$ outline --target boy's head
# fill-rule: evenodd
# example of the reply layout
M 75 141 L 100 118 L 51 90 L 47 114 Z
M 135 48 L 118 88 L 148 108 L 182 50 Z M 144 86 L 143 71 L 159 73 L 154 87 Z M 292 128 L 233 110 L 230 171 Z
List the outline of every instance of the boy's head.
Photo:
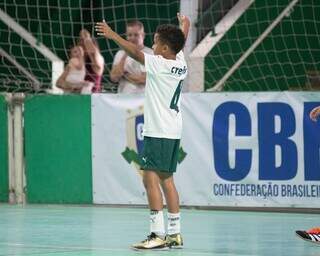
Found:
M 126 27 L 126 34 L 127 40 L 133 43 L 138 46 L 143 46 L 144 44 L 145 33 L 144 32 L 144 27 L 143 23 L 137 20 L 135 20 L 127 22 Z
M 176 26 L 168 24 L 164 24 L 166 25 L 159 25 L 156 30 L 156 32 L 154 38 L 153 50 L 155 55 L 164 55 L 162 56 L 174 54 L 175 55 L 183 49 L 185 42 L 185 37 L 181 29 Z

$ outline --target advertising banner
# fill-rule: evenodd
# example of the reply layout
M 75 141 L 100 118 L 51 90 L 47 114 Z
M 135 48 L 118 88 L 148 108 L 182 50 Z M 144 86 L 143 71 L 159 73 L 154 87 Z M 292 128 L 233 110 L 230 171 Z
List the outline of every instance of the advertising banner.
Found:
M 242 93 L 182 94 L 183 131 L 177 172 L 174 176 L 182 205 L 195 206 L 222 206 L 293 207 L 320 207 L 320 122 L 314 122 L 309 117 L 310 110 L 314 107 L 320 105 L 320 93 L 284 92 L 264 92 L 262 93 Z M 93 95 L 92 102 L 93 199 L 96 204 L 147 204 L 146 197 L 139 168 L 140 155 L 143 145 L 143 95 Z

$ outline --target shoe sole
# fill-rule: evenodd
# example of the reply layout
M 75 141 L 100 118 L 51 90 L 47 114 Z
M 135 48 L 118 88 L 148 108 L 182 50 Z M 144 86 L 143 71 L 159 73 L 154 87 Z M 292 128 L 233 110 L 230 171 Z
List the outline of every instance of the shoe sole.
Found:
M 173 249 L 183 249 L 183 246 L 179 245 L 181 246 L 171 246 L 168 248 Z
M 129 248 L 135 251 L 167 251 L 171 249 L 169 247 L 155 248 L 140 248 L 132 247 L 132 246 Z
M 305 241 L 315 244 L 320 245 L 320 241 L 312 241 L 311 239 L 307 239 L 300 236 L 301 235 L 296 234 L 297 237 Z

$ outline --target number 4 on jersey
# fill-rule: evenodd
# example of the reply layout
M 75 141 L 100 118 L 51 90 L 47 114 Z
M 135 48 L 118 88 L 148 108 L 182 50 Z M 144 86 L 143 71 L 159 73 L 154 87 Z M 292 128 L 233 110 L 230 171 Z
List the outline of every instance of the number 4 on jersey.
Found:
M 179 100 L 180 96 L 183 83 L 183 80 L 181 80 L 178 85 L 176 91 L 175 91 L 170 104 L 170 109 L 172 109 L 176 111 L 177 113 L 179 112 L 179 108 L 177 104 Z

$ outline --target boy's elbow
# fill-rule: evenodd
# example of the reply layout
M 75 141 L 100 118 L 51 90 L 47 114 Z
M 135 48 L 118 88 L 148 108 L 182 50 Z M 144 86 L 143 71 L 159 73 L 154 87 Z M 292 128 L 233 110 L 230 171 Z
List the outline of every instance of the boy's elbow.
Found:
M 132 58 L 136 60 L 137 60 L 138 54 L 139 54 L 139 50 L 135 47 L 130 49 L 127 51 L 127 54 Z
M 136 58 L 135 59 L 140 63 L 143 65 L 144 65 L 144 53 L 142 51 L 138 50 L 137 50 L 136 54 Z
M 137 61 L 142 64 L 144 64 L 144 53 L 139 49 L 135 46 L 134 47 L 130 47 L 132 48 L 128 51 L 127 52 L 129 56 Z

